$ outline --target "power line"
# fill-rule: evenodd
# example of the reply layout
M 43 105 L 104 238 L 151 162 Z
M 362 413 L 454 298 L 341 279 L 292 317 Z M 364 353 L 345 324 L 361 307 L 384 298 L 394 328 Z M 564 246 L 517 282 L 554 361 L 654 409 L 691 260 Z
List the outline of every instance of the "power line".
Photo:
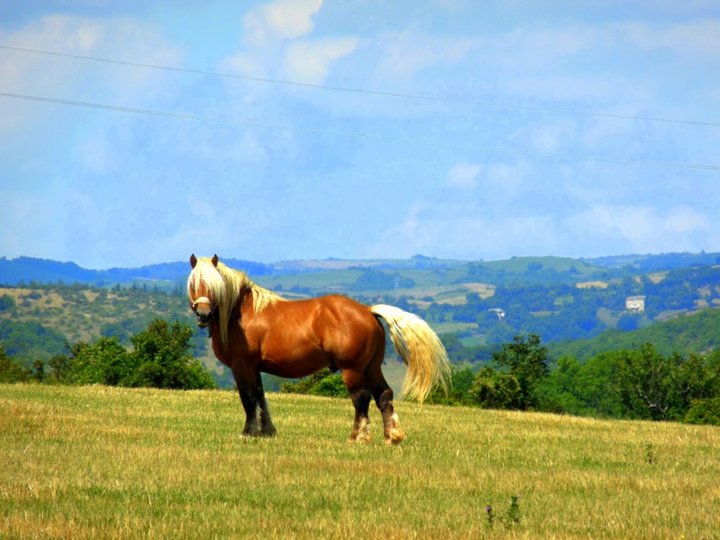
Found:
M 467 99 L 393 92 L 308 83 L 210 71 L 152 64 L 134 62 L 36 49 L 17 47 L 0 44 L 0 48 L 21 52 L 77 59 L 127 66 L 212 76 L 273 84 L 359 94 L 408 99 L 421 101 L 460 104 L 492 108 L 571 114 L 603 118 L 691 125 L 713 127 L 720 127 L 720 122 L 701 121 L 671 118 L 604 113 L 558 108 L 550 108 L 500 103 Z
M 720 165 L 677 162 L 667 162 L 585 155 L 573 153 L 562 153 L 527 151 L 512 148 L 460 145 L 434 140 L 417 138 L 389 136 L 367 133 L 324 130 L 274 124 L 245 119 L 238 119 L 219 116 L 210 116 L 130 107 L 30 95 L 5 92 L 0 92 L 0 96 L 15 99 L 119 112 L 184 120 L 230 124 L 321 136 L 330 136 L 383 141 L 406 144 L 416 144 L 462 150 L 523 155 L 531 157 L 564 158 L 586 161 L 671 168 L 720 171 Z

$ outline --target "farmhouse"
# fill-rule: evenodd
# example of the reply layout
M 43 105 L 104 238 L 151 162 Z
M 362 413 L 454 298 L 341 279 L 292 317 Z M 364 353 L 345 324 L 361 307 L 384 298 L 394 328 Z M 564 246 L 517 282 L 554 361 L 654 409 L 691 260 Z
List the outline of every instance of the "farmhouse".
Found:
M 625 302 L 626 310 L 636 312 L 645 312 L 645 296 L 628 296 Z

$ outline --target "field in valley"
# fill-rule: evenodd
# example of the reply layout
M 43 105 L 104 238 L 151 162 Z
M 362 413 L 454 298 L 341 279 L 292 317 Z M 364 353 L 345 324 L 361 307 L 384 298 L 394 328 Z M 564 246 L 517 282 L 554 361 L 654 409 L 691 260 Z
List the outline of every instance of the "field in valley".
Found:
M 240 399 L 231 391 L 169 391 L 96 387 L 64 387 L 0 384 L 0 538 L 200 538 L 225 537 L 292 538 L 698 538 L 720 538 L 720 431 L 717 427 L 625 421 L 607 421 L 542 414 L 504 412 L 398 403 L 397 408 L 408 438 L 400 447 L 387 447 L 382 443 L 379 413 L 371 411 L 374 442 L 365 446 L 345 443 L 353 416 L 350 401 L 280 394 L 269 395 L 278 435 L 275 439 L 242 439 Z

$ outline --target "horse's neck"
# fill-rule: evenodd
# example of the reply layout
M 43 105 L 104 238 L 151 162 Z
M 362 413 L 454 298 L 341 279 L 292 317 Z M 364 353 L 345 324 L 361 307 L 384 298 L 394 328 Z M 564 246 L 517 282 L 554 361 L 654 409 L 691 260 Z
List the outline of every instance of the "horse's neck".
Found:
M 253 293 L 251 288 L 243 287 L 234 303 L 230 308 L 228 316 L 228 325 L 231 327 L 235 325 L 237 321 L 249 317 L 253 312 Z

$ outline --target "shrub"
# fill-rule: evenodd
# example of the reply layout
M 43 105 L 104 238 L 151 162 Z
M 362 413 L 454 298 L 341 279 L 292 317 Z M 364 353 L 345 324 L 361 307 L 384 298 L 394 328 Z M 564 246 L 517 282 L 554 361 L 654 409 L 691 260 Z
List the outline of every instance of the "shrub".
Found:
M 314 395 L 330 397 L 348 397 L 348 392 L 340 374 L 335 374 L 324 377 L 310 388 L 308 393 Z
M 701 424 L 720 425 L 720 397 L 714 397 L 716 398 L 700 399 L 692 401 L 691 405 L 684 417 L 684 422 L 692 424 Z
M 517 409 L 521 407 L 521 390 L 519 382 L 513 375 L 495 370 L 489 367 L 485 367 L 476 374 L 469 392 L 470 398 L 476 403 L 484 408 L 497 409 Z
M 309 376 L 301 379 L 296 382 L 290 382 L 282 383 L 280 387 L 280 392 L 284 393 L 307 394 L 317 395 L 331 397 L 347 397 L 348 393 L 340 374 L 335 374 L 328 368 L 324 368 Z
M 0 344 L 0 383 L 10 383 L 23 382 L 27 381 L 30 376 L 30 371 L 18 363 L 5 353 L 4 349 Z

